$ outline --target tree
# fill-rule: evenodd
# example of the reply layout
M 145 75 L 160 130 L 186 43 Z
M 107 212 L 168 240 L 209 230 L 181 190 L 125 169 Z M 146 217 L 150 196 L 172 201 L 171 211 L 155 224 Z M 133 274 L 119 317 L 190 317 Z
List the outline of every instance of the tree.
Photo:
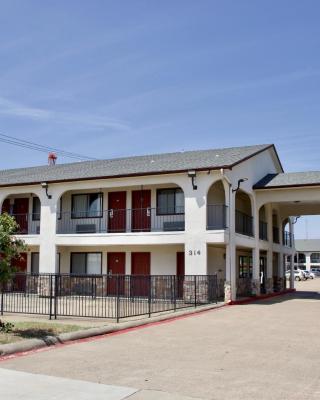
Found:
M 9 215 L 5 213 L 0 215 L 0 289 L 2 290 L 4 286 L 12 277 L 17 270 L 14 264 L 15 260 L 17 260 L 21 257 L 20 253 L 26 250 L 26 246 L 23 240 L 16 238 L 15 235 L 19 227 L 14 218 Z

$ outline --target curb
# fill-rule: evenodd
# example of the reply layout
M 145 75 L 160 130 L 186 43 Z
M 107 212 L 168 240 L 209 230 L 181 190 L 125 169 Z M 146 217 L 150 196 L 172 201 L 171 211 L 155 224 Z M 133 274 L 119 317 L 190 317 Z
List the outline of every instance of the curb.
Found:
M 280 296 L 285 295 L 292 293 L 296 291 L 296 289 L 287 289 L 285 290 L 280 292 L 268 294 L 258 295 L 260 296 L 248 297 L 241 300 L 237 300 L 231 301 L 226 304 L 230 305 L 238 305 L 245 304 L 261 300 L 263 300 Z
M 198 314 L 221 309 L 226 306 L 240 305 L 293 293 L 297 289 L 288 289 L 281 292 L 257 296 L 235 301 L 231 301 L 227 303 L 216 304 L 193 309 L 178 311 L 174 314 L 169 315 L 165 314 L 147 319 L 127 322 L 109 327 L 105 327 L 91 328 L 74 332 L 62 333 L 56 336 L 48 336 L 44 339 L 31 339 L 15 343 L 0 345 L 0 361 L 5 361 L 5 360 L 16 356 L 25 355 L 30 352 L 39 350 L 57 345 L 64 345 L 71 344 L 74 342 L 102 337 L 110 334 L 123 333 L 144 327 L 160 324 L 190 317 Z
M 66 344 L 75 341 L 88 338 L 106 335 L 117 332 L 133 330 L 143 326 L 154 325 L 158 323 L 165 322 L 186 318 L 193 315 L 198 314 L 225 307 L 227 304 L 224 303 L 220 304 L 216 304 L 208 306 L 203 306 L 199 308 L 180 311 L 170 315 L 163 315 L 152 317 L 152 319 L 147 319 L 125 322 L 118 325 L 93 328 L 72 332 L 62 333 L 56 336 L 48 336 L 43 339 L 30 339 L 15 343 L 0 345 L 0 362 L 3 357 L 18 353 L 23 353 L 59 344 Z

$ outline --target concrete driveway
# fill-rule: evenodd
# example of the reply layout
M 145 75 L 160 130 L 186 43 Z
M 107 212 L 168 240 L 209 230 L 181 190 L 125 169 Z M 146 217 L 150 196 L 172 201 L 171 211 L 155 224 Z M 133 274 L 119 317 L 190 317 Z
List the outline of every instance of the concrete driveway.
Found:
M 163 324 L 155 325 L 86 343 L 75 344 L 1 362 L 1 368 L 51 376 L 74 380 L 80 380 L 107 385 L 115 385 L 133 393 L 117 397 L 133 400 L 148 399 L 220 399 L 299 400 L 320 398 L 320 293 L 320 279 L 298 283 L 298 293 L 250 304 L 228 307 Z M 37 380 L 37 376 L 30 375 L 29 379 Z

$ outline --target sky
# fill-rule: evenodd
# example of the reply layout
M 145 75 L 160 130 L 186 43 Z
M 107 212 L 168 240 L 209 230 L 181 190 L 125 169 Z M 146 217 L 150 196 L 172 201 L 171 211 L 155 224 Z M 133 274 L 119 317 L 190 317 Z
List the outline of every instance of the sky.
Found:
M 262 143 L 275 143 L 285 171 L 320 170 L 320 23 L 320 2 L 316 0 L 244 0 L 238 1 L 192 0 L 129 0 L 117 1 L 79 0 L 33 1 L 0 0 L 0 133 L 97 158 L 108 158 L 153 153 L 247 145 Z M 8 144 L 0 144 L 0 169 L 39 165 L 47 163 L 47 154 L 13 147 Z M 295 227 L 297 237 L 320 238 L 320 217 L 308 217 L 299 219 Z M 73 161 L 60 157 L 58 163 Z

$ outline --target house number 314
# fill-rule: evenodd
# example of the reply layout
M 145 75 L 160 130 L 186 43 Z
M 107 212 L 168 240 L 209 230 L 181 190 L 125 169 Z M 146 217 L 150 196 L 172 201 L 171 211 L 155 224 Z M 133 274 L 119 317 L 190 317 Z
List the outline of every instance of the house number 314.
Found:
M 201 251 L 199 250 L 189 250 L 189 253 L 187 253 L 191 256 L 194 256 L 202 254 L 201 253 Z

